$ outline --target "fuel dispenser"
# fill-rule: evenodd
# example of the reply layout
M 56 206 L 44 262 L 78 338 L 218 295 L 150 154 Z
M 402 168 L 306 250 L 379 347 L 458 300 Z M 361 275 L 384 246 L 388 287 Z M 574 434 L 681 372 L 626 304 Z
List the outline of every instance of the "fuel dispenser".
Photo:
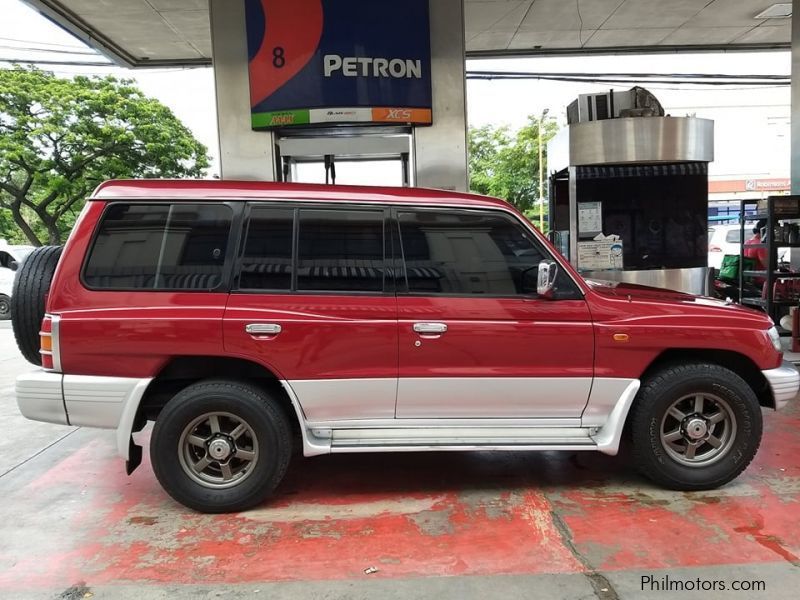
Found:
M 560 251 L 585 277 L 642 284 L 699 294 L 708 294 L 707 240 L 708 224 L 708 163 L 713 160 L 713 121 L 698 118 L 664 116 L 660 104 L 642 88 L 635 88 L 628 93 L 612 92 L 600 103 L 594 95 L 579 98 L 569 111 L 571 123 L 549 143 L 551 238 Z

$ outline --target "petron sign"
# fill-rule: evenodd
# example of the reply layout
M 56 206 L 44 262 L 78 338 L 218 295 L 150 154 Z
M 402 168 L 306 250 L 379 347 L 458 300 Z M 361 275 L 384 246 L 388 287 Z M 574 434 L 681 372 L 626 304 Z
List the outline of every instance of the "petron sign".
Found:
M 428 125 L 432 124 L 431 61 L 428 0 L 405 0 L 399 3 L 367 0 L 246 0 L 246 9 L 252 125 L 254 129 L 310 125 L 353 124 L 403 124 Z

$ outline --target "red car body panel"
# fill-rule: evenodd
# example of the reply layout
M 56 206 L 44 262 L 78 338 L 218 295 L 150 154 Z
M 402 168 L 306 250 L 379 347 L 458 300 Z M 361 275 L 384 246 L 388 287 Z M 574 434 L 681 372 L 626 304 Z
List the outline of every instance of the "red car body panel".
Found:
M 87 289 L 81 282 L 80 272 L 95 229 L 105 205 L 101 202 L 88 202 L 73 230 L 55 274 L 48 299 L 48 312 L 61 315 L 60 336 L 63 341 L 61 362 L 63 371 L 70 374 L 127 377 L 154 377 L 173 356 L 197 355 L 224 356 L 222 321 L 228 294 L 193 292 L 95 291 Z
M 271 294 L 209 293 L 202 292 L 92 291 L 83 286 L 79 273 L 106 203 L 140 199 L 152 200 L 229 201 L 282 200 L 397 205 L 401 204 L 499 209 L 525 218 L 504 201 L 474 195 L 421 189 L 349 187 L 218 181 L 146 181 L 103 183 L 87 204 L 72 233 L 52 283 L 47 312 L 61 315 L 62 366 L 65 373 L 153 378 L 174 356 L 236 356 L 260 363 L 283 379 L 430 377 L 605 377 L 638 378 L 662 352 L 671 349 L 707 349 L 733 351 L 748 357 L 760 370 L 778 367 L 782 358 L 765 337 L 770 324 L 762 313 L 683 294 L 633 286 L 604 287 L 586 284 L 540 233 L 535 234 L 583 290 L 584 300 L 547 301 L 538 299 L 426 297 L 402 295 Z M 443 338 L 416 348 L 417 335 L 410 332 L 413 321 L 447 321 L 450 330 Z M 247 322 L 291 322 L 278 339 L 256 339 L 243 331 Z M 630 336 L 624 343 L 613 338 L 620 333 Z
M 396 299 L 392 296 L 370 296 L 247 294 L 230 294 L 224 322 L 225 355 L 255 360 L 270 369 L 281 379 L 303 380 L 318 379 L 396 378 L 398 369 Z M 244 331 L 247 323 L 279 323 L 284 328 L 279 336 L 252 336 Z
M 399 319 L 400 377 L 591 377 L 593 373 L 594 341 L 589 309 L 585 300 L 569 300 L 554 302 L 536 299 L 427 297 L 401 296 L 398 301 Z M 415 345 L 419 337 L 412 329 L 412 324 L 422 321 L 446 322 L 449 330 L 440 339 L 422 340 L 419 348 Z
M 605 377 L 639 377 L 652 362 L 667 349 L 695 350 L 708 349 L 731 351 L 747 356 L 761 370 L 776 368 L 781 364 L 782 355 L 765 341 L 770 322 L 763 313 L 740 306 L 672 291 L 626 284 L 615 284 L 614 287 L 590 285 L 587 297 L 592 313 L 596 335 L 596 352 L 595 375 Z M 628 341 L 621 343 L 613 339 L 614 334 L 628 334 Z

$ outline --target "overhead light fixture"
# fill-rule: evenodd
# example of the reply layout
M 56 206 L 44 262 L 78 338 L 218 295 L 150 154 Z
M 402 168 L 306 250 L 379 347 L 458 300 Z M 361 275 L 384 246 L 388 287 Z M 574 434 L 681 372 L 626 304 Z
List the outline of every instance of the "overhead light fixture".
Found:
M 792 3 L 776 3 L 766 9 L 753 18 L 758 19 L 785 18 L 792 17 Z

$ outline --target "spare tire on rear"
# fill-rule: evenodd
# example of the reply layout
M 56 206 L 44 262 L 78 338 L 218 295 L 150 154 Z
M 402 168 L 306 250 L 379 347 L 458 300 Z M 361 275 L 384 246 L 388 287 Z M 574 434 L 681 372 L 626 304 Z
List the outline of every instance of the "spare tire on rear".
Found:
M 12 326 L 17 345 L 23 356 L 30 362 L 36 365 L 41 365 L 40 344 L 40 330 L 45 311 L 46 297 L 62 251 L 62 246 L 44 246 L 36 249 L 27 256 L 16 272 L 11 299 L 11 312 Z

